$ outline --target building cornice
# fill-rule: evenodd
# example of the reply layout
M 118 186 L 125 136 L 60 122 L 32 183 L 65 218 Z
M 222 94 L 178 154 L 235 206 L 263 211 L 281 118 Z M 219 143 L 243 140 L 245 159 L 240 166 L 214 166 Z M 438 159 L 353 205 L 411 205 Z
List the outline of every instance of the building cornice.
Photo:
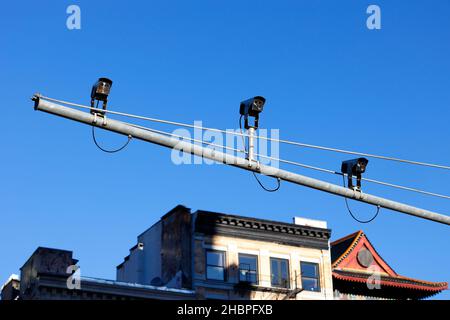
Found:
M 288 245 L 322 249 L 328 249 L 331 230 L 326 229 L 299 225 L 246 217 L 203 211 L 196 211 L 195 232 L 207 235 L 217 235 L 248 239 L 252 240 L 278 243 Z

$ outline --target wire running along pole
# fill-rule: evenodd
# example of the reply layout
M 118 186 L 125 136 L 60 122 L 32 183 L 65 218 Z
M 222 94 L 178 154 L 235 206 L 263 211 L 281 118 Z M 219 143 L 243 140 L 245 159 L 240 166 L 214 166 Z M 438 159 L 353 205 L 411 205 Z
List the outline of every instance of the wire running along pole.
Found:
M 46 100 L 58 102 L 86 109 L 90 109 L 122 116 L 126 116 L 139 119 L 176 125 L 197 129 L 214 131 L 234 135 L 240 135 L 242 138 L 251 136 L 242 132 L 238 133 L 233 131 L 229 131 L 212 128 L 203 127 L 176 122 L 150 118 L 132 115 L 124 113 L 94 108 L 74 103 L 47 97 L 39 95 L 39 97 Z M 367 178 L 362 177 L 361 179 L 368 182 L 390 187 L 422 194 L 446 199 L 450 199 L 450 196 L 422 190 L 415 188 L 403 186 Z M 147 127 L 134 124 L 129 124 L 131 125 L 146 130 L 191 141 L 241 153 L 247 154 L 247 151 L 219 145 L 196 139 L 190 138 L 159 130 L 153 129 Z M 318 171 L 338 175 L 347 175 L 340 172 L 328 169 L 321 168 L 293 161 L 282 159 L 272 157 L 255 153 L 255 156 L 284 163 Z M 298 144 L 296 142 L 274 139 L 255 135 L 252 137 L 269 140 L 283 142 L 294 144 Z
M 273 167 L 260 164 L 260 165 L 251 164 L 248 160 L 208 148 L 190 143 L 168 136 L 142 129 L 136 127 L 127 123 L 108 118 L 95 122 L 95 116 L 89 113 L 77 110 L 41 99 L 34 95 L 35 109 L 41 111 L 100 128 L 162 146 L 178 150 L 239 168 L 269 176 L 329 193 L 392 210 L 448 225 L 450 225 L 450 217 L 446 215 L 441 214 L 368 194 L 359 192 L 333 184 Z
M 154 129 L 143 126 L 132 124 L 129 125 L 146 130 L 174 137 L 181 139 L 190 141 L 218 148 L 232 151 L 243 154 L 247 154 L 248 151 L 234 148 L 222 145 L 215 144 L 207 141 L 195 139 L 194 138 L 178 135 L 172 133 Z M 256 153 L 254 153 L 254 156 L 292 165 L 298 166 L 304 168 L 318 171 L 346 177 L 347 174 L 332 170 L 318 167 L 297 162 L 278 158 Z M 362 176 L 361 180 L 376 184 L 418 193 L 422 194 L 446 199 L 450 199 L 450 196 L 427 191 L 421 190 L 416 188 L 408 187 L 390 183 L 363 177 Z
M 262 136 L 254 136 L 258 139 L 272 141 L 297 146 L 301 147 L 333 152 L 355 155 L 372 158 L 409 164 L 442 169 L 450 170 L 450 166 L 429 163 L 417 161 L 409 160 L 386 156 L 359 152 L 310 144 L 303 143 L 280 139 L 276 139 Z M 109 110 L 98 109 L 83 105 L 39 95 L 39 97 L 46 100 L 91 110 L 97 110 L 106 113 L 143 120 L 191 128 L 216 132 L 220 132 L 233 135 L 249 137 L 248 134 L 241 133 L 193 125 L 177 122 L 147 117 Z

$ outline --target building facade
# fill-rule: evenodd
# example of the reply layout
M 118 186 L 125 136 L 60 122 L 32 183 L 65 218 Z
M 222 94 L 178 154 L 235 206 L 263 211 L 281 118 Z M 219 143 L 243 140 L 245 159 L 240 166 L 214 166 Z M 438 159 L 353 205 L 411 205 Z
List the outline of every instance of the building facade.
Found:
M 81 277 L 81 274 L 76 273 L 78 260 L 74 259 L 71 251 L 49 248 L 39 247 L 35 251 L 21 268 L 20 282 L 18 279 L 12 279 L 15 291 L 9 290 L 10 286 L 6 284 L 2 290 L 2 300 L 14 300 L 18 299 L 23 300 L 145 300 L 149 299 L 158 300 L 191 300 L 195 298 L 195 293 L 191 290 L 187 290 L 171 288 L 160 286 L 141 285 L 136 283 L 130 283 L 85 277 Z
M 5 283 L 1 286 L 0 290 L 1 296 L 1 300 L 15 300 L 19 298 L 20 290 L 20 277 L 15 274 L 12 274 Z
M 139 236 L 137 244 L 130 249 L 130 253 L 117 268 L 117 280 L 123 282 L 136 282 L 153 285 L 165 285 L 177 288 L 190 288 L 194 290 L 198 299 L 333 299 L 329 242 L 331 231 L 325 227 L 326 223 L 302 219 L 296 219 L 303 224 L 286 223 L 204 211 L 191 212 L 185 206 L 178 206 L 162 217 L 163 218 Z

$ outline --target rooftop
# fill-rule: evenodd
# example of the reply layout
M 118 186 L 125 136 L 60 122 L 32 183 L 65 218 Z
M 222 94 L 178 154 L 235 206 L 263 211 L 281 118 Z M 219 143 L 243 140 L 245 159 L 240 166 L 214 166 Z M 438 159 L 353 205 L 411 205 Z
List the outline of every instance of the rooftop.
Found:
M 411 278 L 400 275 L 393 270 L 375 249 L 363 231 L 360 230 L 331 243 L 332 274 L 335 288 L 343 293 L 347 293 L 388 298 L 417 299 L 422 299 L 436 294 L 448 288 L 448 282 L 433 282 Z M 380 290 L 370 289 L 374 285 L 378 283 Z

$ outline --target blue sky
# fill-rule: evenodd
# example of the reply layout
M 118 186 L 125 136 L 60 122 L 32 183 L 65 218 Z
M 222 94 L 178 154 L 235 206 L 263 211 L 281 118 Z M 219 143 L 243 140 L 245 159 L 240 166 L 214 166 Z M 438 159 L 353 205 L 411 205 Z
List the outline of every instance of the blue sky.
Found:
M 134 140 L 125 151 L 114 155 L 103 154 L 92 144 L 89 127 L 34 111 L 29 97 L 37 90 L 48 96 L 88 104 L 91 84 L 100 76 L 109 76 L 114 82 L 109 105 L 116 110 L 189 123 L 201 119 L 206 127 L 237 128 L 239 101 L 254 95 L 263 95 L 268 100 L 260 122 L 264 128 L 280 128 L 280 138 L 449 165 L 450 45 L 450 4 L 447 0 L 425 1 L 219 1 L 137 1 L 133 2 L 67 1 L 15 1 L 2 4 L 0 23 L 0 85 L 2 96 L 2 111 L 0 173 L 0 283 L 18 270 L 38 245 L 72 250 L 80 263 L 83 275 L 115 279 L 115 265 L 120 263 L 139 234 L 177 204 L 200 209 L 285 221 L 301 216 L 327 221 L 335 239 L 362 228 L 380 253 L 399 274 L 432 281 L 450 281 L 447 226 L 386 210 L 371 224 L 360 225 L 349 217 L 342 198 L 287 183 L 276 193 L 264 193 L 249 173 L 221 165 L 173 165 L 170 159 L 170 150 Z M 371 159 L 365 176 L 450 195 L 450 172 Z M 448 201 L 366 183 L 363 188 L 366 192 L 447 214 L 450 207 Z M 349 156 L 282 145 L 280 151 L 281 158 L 337 170 Z M 380 5 L 382 15 L 382 30 L 368 30 L 366 9 L 371 4 Z M 73 3 L 81 7 L 81 30 L 68 30 L 66 8 Z M 119 146 L 126 138 L 109 133 L 98 132 L 99 140 L 107 147 Z M 340 184 L 341 178 L 299 168 L 283 167 L 290 170 Z M 371 216 L 376 208 L 352 202 L 355 213 L 363 219 Z M 438 297 L 448 299 L 450 294 L 446 292 Z M 173 131 L 173 127 L 156 126 Z M 267 185 L 275 183 L 266 177 Z

